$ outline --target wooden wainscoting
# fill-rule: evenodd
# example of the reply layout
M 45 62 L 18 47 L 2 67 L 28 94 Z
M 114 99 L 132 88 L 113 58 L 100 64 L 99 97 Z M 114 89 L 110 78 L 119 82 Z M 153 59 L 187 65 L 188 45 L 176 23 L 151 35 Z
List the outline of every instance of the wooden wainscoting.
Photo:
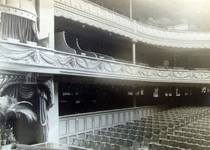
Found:
M 123 124 L 129 121 L 133 121 L 135 119 L 139 119 L 142 117 L 148 116 L 160 111 L 164 110 L 167 108 L 164 106 L 145 106 L 143 107 L 138 107 L 122 109 L 113 110 L 103 111 L 88 113 L 76 114 L 72 115 L 60 116 L 59 121 L 59 135 L 60 143 L 63 144 L 70 144 L 73 138 L 76 137 L 83 135 L 87 132 L 91 132 L 91 131 L 112 126 L 120 124 Z

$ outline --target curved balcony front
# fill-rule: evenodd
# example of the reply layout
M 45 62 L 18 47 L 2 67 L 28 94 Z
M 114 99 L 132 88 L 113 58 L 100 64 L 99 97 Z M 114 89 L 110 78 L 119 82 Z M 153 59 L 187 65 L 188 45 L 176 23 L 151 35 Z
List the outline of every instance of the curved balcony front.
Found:
M 166 30 L 143 24 L 137 22 L 103 7 L 96 4 L 87 0 L 55 0 L 55 16 L 60 16 L 92 26 L 114 33 L 139 41 L 150 44 L 159 46 L 163 46 L 179 48 L 206 48 L 206 49 L 210 48 L 210 32 L 200 32 L 184 31 Z
M 198 69 L 196 70 L 172 69 L 156 68 L 138 65 L 135 65 L 112 60 L 108 60 L 100 58 L 91 57 L 63 52 L 36 46 L 30 46 L 26 44 L 16 43 L 11 43 L 7 41 L 0 41 L 0 69 L 3 70 L 13 71 L 34 72 L 51 74 L 72 75 L 85 76 L 105 78 L 119 79 L 140 81 L 151 82 L 191 83 L 201 83 L 210 84 L 210 71 Z
M 28 19 L 33 21 L 36 22 L 37 18 L 36 11 L 35 0 L 29 0 L 31 1 L 27 0 L 0 0 L 0 12 L 3 13 L 14 15 Z
M 26 43 L 30 42 L 30 43 L 34 42 L 35 45 L 38 38 L 38 36 L 37 17 L 36 12 L 35 0 L 0 0 L 0 27 L 0 39 L 16 42 L 20 41 Z

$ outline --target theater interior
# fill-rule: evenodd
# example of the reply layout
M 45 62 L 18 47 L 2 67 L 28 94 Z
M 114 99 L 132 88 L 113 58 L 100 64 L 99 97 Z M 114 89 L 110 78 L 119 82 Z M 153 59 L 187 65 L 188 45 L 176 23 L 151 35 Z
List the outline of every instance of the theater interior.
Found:
M 0 0 L 0 150 L 210 150 L 210 50 L 210 24 L 209 19 L 210 15 L 209 8 L 210 4 L 208 0 L 161 0 L 157 1 L 153 0 L 47 0 Z

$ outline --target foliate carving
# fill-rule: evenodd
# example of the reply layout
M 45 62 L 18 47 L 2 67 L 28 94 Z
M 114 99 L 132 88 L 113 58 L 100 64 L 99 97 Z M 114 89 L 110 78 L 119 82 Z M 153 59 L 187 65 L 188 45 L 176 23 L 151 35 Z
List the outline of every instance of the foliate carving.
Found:
M 174 71 L 173 74 L 174 77 L 179 78 L 191 78 L 191 71 Z
M 6 71 L 1 70 L 0 73 L 0 96 L 2 92 L 2 91 L 5 87 L 6 86 L 10 84 L 10 83 L 21 82 L 25 81 L 25 74 L 23 73 L 18 73 Z
M 129 18 L 114 12 L 89 1 L 83 0 L 55 0 L 55 15 L 60 16 L 84 23 L 101 29 L 121 35 L 127 37 L 131 39 L 135 39 L 142 42 L 155 45 L 174 47 L 183 48 L 210 48 L 210 32 L 208 33 L 186 31 L 182 31 L 166 30 L 152 26 L 150 26 L 130 20 Z
M 114 61 L 100 59 L 87 57 L 79 55 L 75 55 L 61 52 L 39 47 L 32 47 L 24 45 L 7 43 L 5 42 L 0 42 L 0 63 L 8 64 L 12 64 L 20 66 L 19 68 L 16 68 L 16 71 L 24 71 L 20 69 L 28 70 L 23 66 L 29 66 L 30 71 L 34 67 L 38 67 L 48 73 L 53 74 L 53 70 L 59 71 L 61 74 L 66 71 L 70 74 L 76 74 L 98 76 L 103 77 L 124 78 L 128 79 L 145 81 L 172 82 L 187 82 L 194 83 L 192 82 L 201 83 L 210 83 L 210 71 L 204 70 L 192 70 L 172 69 L 156 68 L 144 66 L 125 63 Z M 7 70 L 14 70 L 14 67 L 12 65 L 0 66 Z
M 74 68 L 76 65 L 75 57 L 63 55 L 62 54 L 58 54 L 53 56 L 56 57 L 53 59 L 55 59 L 53 63 L 55 66 L 62 68 Z

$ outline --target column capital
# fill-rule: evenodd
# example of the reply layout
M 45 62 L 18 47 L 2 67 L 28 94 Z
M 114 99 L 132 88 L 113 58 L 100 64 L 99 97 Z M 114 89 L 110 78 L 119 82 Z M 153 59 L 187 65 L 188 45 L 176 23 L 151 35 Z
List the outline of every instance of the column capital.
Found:
M 137 43 L 137 39 L 133 38 L 132 41 L 132 43 Z

